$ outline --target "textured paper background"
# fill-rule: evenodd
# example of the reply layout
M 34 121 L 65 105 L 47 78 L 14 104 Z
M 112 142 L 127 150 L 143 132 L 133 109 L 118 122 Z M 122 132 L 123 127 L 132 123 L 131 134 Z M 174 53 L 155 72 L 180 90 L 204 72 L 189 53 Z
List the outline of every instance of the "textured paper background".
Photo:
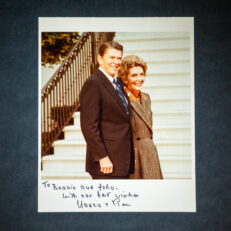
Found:
M 221 1 L 200 1 L 196 3 L 181 1 L 123 1 L 70 1 L 33 1 L 2 1 L 0 8 L 1 15 L 0 20 L 1 29 L 0 44 L 1 65 L 0 72 L 1 79 L 0 90 L 0 119 L 1 123 L 0 142 L 1 165 L 0 183 L 1 191 L 0 204 L 1 230 L 111 230 L 194 230 L 231 230 L 230 210 L 231 206 L 230 191 L 231 168 L 230 147 L 230 106 L 231 102 L 230 93 L 230 70 L 229 66 L 230 52 L 230 19 L 228 6 Z M 72 17 L 105 17 L 146 17 L 195 16 L 195 86 L 196 108 L 196 131 L 197 213 L 57 213 L 37 214 L 37 123 L 37 106 L 38 40 L 38 17 L 55 17 L 53 16 Z

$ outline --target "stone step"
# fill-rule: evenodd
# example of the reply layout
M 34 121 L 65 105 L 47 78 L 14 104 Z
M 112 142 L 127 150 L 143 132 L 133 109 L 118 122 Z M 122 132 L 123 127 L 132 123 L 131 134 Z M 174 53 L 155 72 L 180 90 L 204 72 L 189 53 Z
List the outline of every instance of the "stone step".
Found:
M 183 37 L 179 38 L 159 39 L 153 38 L 139 39 L 138 41 L 133 39 L 134 40 L 121 40 L 119 41 L 122 46 L 123 44 L 124 51 L 131 51 L 129 50 L 135 51 L 153 49 L 157 50 L 166 49 L 174 49 L 185 48 L 189 49 L 190 45 L 190 42 L 188 37 Z
M 176 98 L 166 96 L 165 97 L 159 98 L 160 97 L 156 97 L 153 99 L 151 98 L 151 103 L 153 107 L 154 105 L 153 109 L 159 104 L 167 104 L 165 105 L 177 103 L 178 104 L 182 104 L 187 105 L 185 104 L 190 104 L 190 98 L 187 98 L 183 99 L 179 97 L 174 97 Z M 178 113 L 190 114 L 190 112 L 191 110 L 185 107 L 184 106 L 182 110 L 174 109 L 170 110 L 169 108 L 164 105 L 163 109 L 155 113 L 162 114 L 180 114 Z M 80 112 L 75 112 L 73 115 L 74 121 L 74 125 L 81 127 L 80 126 Z M 151 97 L 151 95 L 149 96 Z
M 183 125 L 176 125 L 170 126 L 172 125 L 166 126 L 160 126 L 156 125 L 153 129 L 154 129 L 154 137 L 157 139 L 163 139 L 170 140 L 175 138 L 176 139 L 190 139 L 191 137 L 191 131 L 189 126 Z M 73 140 L 77 141 L 79 140 L 84 141 L 84 137 L 83 137 L 81 129 L 80 130 L 79 126 L 69 126 L 65 128 L 65 140 Z M 81 136 L 81 140 L 80 138 Z
M 182 73 L 189 72 L 190 70 L 190 62 L 186 61 L 182 61 L 182 62 L 162 63 L 148 63 L 147 66 L 147 74 L 160 74 L 165 73 L 163 74 L 174 73 Z
M 177 127 L 173 128 L 169 127 L 170 128 L 162 128 L 164 127 L 156 128 L 154 126 L 154 139 L 157 140 L 173 140 L 171 139 L 180 140 L 187 140 L 191 138 L 191 129 L 187 127 L 181 128 Z
M 192 179 L 192 173 L 190 172 L 183 172 L 175 171 L 169 172 L 171 171 L 165 172 L 161 171 L 163 172 L 163 176 L 165 180 L 170 180 L 172 179 L 177 180 L 181 180 Z
M 168 126 L 164 125 L 156 125 L 154 129 L 161 129 L 159 130 L 166 129 L 189 129 L 190 127 L 191 126 L 185 125 L 166 125 Z M 67 126 L 65 130 L 66 132 L 70 131 L 75 132 L 81 132 L 81 130 L 79 126 L 77 125 L 69 125 L 71 126 Z M 82 137 L 83 139 L 79 139 L 81 141 L 85 141 L 83 140 L 84 138 Z
M 152 87 L 168 86 L 178 86 L 176 87 L 183 86 L 190 86 L 190 78 L 189 74 L 185 73 L 177 75 L 162 75 L 158 76 L 149 74 L 146 75 L 145 81 L 143 87 L 147 86 Z
M 153 113 L 157 113 L 158 111 L 162 111 L 168 109 L 166 110 L 175 111 L 189 111 L 191 110 L 191 106 L 190 99 L 170 99 L 172 100 L 164 99 L 152 99 L 151 104 L 152 111 Z
M 163 155 L 159 156 L 159 158 L 161 162 L 168 161 L 174 161 L 178 160 L 185 161 L 191 161 L 191 155 L 187 154 L 183 155 L 184 154 L 180 155 L 167 155 L 161 154 Z
M 77 126 L 79 126 L 80 129 L 80 112 L 75 112 L 72 117 L 73 117 L 74 121 L 74 125 Z
M 53 144 L 54 150 L 54 154 L 57 155 L 69 155 L 78 156 L 85 155 L 86 153 L 86 144 L 85 140 L 58 140 L 60 141 L 55 141 Z
M 192 153 L 192 147 L 191 140 L 165 140 L 155 139 L 155 135 L 154 138 L 154 143 L 156 144 L 158 152 L 160 159 L 162 156 L 172 156 L 187 155 L 191 157 Z
M 85 156 L 78 156 L 62 155 L 60 156 L 55 154 L 55 155 L 44 156 L 42 159 L 42 164 L 44 172 L 45 171 L 68 172 L 72 172 L 77 170 L 80 171 L 85 171 Z
M 61 179 L 70 180 L 91 180 L 91 179 L 90 175 L 86 172 L 80 171 L 60 172 L 56 171 L 41 171 L 41 179 L 44 180 L 57 180 Z M 187 171 L 188 172 L 170 171 L 166 171 L 163 169 L 162 170 L 162 174 L 163 172 L 164 179 L 189 179 L 193 176 L 191 176 L 191 172 Z M 165 168 L 164 164 L 160 164 L 164 166 L 162 168 Z
M 162 155 L 180 155 L 191 154 L 191 141 L 186 139 L 182 140 L 177 139 L 173 140 L 164 140 L 159 138 L 155 138 L 155 133 L 154 135 L 154 143 L 157 145 L 159 154 Z M 59 142 L 59 145 L 54 145 L 54 155 L 63 158 L 63 156 L 70 156 L 84 158 L 86 154 L 86 143 L 84 146 L 79 144 L 80 141 L 75 141 L 71 140 L 67 141 L 63 140 Z
M 150 97 L 153 99 L 157 98 L 157 97 L 162 99 L 167 97 L 170 98 L 185 99 L 185 98 L 189 99 L 190 97 L 190 87 L 188 86 L 151 86 L 144 86 L 143 88 L 143 92 L 147 93 L 152 96 Z
M 173 101 L 171 102 L 176 101 L 182 100 L 180 101 L 186 100 L 190 100 L 190 97 L 189 96 L 185 96 L 181 94 L 176 93 L 175 95 L 162 94 L 160 95 L 156 94 L 154 97 L 152 94 L 152 92 L 148 92 L 150 91 L 146 89 L 148 88 L 144 89 L 147 90 L 142 92 L 148 93 L 152 101 L 163 101 L 161 102 L 170 101 L 168 102 Z M 187 93 L 188 95 L 190 94 L 188 93 Z
M 123 56 L 124 57 L 130 55 L 136 55 L 142 58 L 148 65 L 148 71 L 150 62 L 162 63 L 167 63 L 173 64 L 179 62 L 185 62 L 185 61 L 189 62 L 190 58 L 190 50 L 186 48 L 170 49 L 151 49 L 151 48 L 147 50 L 143 49 L 144 50 L 130 50 L 124 51 Z
M 161 102 L 157 102 L 152 104 L 153 120 L 154 130 L 156 126 L 168 125 L 169 126 L 173 125 L 180 126 L 185 126 L 190 125 L 191 121 L 191 116 L 189 108 L 189 102 L 186 102 L 188 108 L 184 107 L 185 104 L 178 103 L 178 107 L 177 110 L 165 110 L 167 108 L 163 107 L 162 108 Z M 72 139 L 72 129 L 70 130 L 65 132 L 65 136 L 67 140 Z M 83 135 L 79 133 L 74 139 L 77 140 L 84 141 Z M 75 120 L 75 125 L 74 125 L 80 132 L 80 122 Z M 173 105 L 175 109 L 175 104 L 171 103 L 170 101 L 168 105 Z M 185 108 L 187 109 L 189 110 L 185 110 Z
M 182 107 L 182 109 L 176 110 L 168 110 L 168 108 L 164 107 L 160 110 L 160 108 L 157 109 L 156 105 L 160 104 L 162 103 L 160 102 L 155 103 L 157 104 L 153 103 L 152 106 L 153 118 L 153 122 L 155 126 L 160 125 L 177 125 L 181 126 L 186 125 L 190 125 L 191 121 L 191 117 L 190 110 L 191 109 Z M 79 114 L 74 113 L 74 125 L 80 128 Z
M 86 173 L 84 169 L 85 163 L 86 162 L 81 162 L 81 166 L 75 163 L 80 163 L 81 160 L 71 157 L 61 158 L 57 158 L 57 157 L 53 155 L 48 158 L 43 160 L 43 170 L 41 173 L 42 179 L 91 179 L 91 178 L 88 173 Z M 175 165 L 179 165 L 179 163 L 182 170 L 181 174 L 183 175 L 180 178 L 190 177 L 191 173 L 189 170 L 191 167 L 189 166 L 191 162 L 191 157 L 188 155 L 183 155 L 173 156 L 167 155 L 165 156 L 163 155 L 159 157 L 161 165 L 164 178 L 170 178 L 168 179 L 179 177 L 177 176 L 181 173 L 177 172 L 176 173 L 177 166 Z M 185 164 L 186 166 L 187 172 L 183 172 L 185 169 Z M 165 169 L 167 164 L 167 170 Z M 184 165 L 183 169 L 181 165 Z M 171 166 L 170 168 L 168 167 Z
M 41 176 L 42 180 L 54 180 L 59 179 L 72 180 L 87 180 L 91 179 L 90 175 L 87 172 L 83 171 L 72 171 L 68 172 L 48 171 L 43 171 L 45 170 L 41 171 Z
M 43 158 L 43 170 L 41 173 L 43 179 L 90 179 L 89 174 L 85 172 L 85 158 L 79 159 L 81 158 L 73 158 L 72 156 L 62 157 L 57 157 L 53 155 L 48 158 Z M 164 155 L 159 155 L 160 162 L 164 178 L 177 178 L 178 175 L 181 174 L 183 175 L 179 178 L 190 177 L 191 173 L 190 168 L 191 170 L 191 157 L 188 155 L 180 155 L 176 156 Z M 182 169 L 179 173 L 178 168 Z
M 64 134 L 65 140 L 80 140 L 84 141 L 84 139 L 80 126 L 80 122 L 79 124 L 72 126 L 66 126 L 64 130 L 65 133 Z
M 175 41 L 176 37 L 178 39 L 184 39 L 189 38 L 189 32 L 116 32 L 114 40 L 122 43 L 124 41 L 131 41 L 135 40 L 138 42 L 145 40 L 153 39 L 158 40 L 166 40 L 174 39 Z
M 153 126 L 156 127 L 154 126 L 169 125 L 178 125 L 176 126 L 185 125 L 190 125 L 191 120 L 191 116 L 190 112 L 185 111 L 179 112 L 181 111 L 159 111 L 157 112 L 153 111 Z
M 180 160 L 178 159 L 174 161 L 172 160 L 166 161 L 162 161 L 160 162 L 162 171 L 163 173 L 163 177 L 166 178 L 172 177 L 173 178 L 178 178 L 181 174 L 181 177 L 190 178 L 192 177 L 192 164 L 190 160 Z M 177 176 L 178 174 L 178 177 Z

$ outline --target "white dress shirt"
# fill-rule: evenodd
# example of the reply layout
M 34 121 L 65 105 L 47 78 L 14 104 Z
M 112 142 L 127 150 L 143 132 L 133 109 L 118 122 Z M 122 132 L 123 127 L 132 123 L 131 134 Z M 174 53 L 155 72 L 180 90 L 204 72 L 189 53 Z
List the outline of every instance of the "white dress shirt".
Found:
M 114 78 L 118 78 L 116 77 L 117 76 L 113 77 L 108 74 L 100 67 L 99 66 L 99 70 L 103 72 L 104 74 L 112 84 L 116 90 L 116 84 L 113 83 Z
M 103 72 L 104 74 L 112 84 L 116 90 L 116 84 L 114 83 L 113 82 L 114 79 L 117 79 L 117 75 L 114 76 L 116 77 L 113 77 L 108 74 L 100 67 L 99 66 L 99 70 Z M 128 104 L 127 98 L 125 97 L 124 97 L 127 103 Z

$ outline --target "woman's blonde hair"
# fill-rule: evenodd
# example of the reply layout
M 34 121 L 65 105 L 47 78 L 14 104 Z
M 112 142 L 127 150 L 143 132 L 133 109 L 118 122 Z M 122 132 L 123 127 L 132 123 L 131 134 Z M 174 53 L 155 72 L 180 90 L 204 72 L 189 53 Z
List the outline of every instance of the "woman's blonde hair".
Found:
M 125 57 L 124 57 L 121 63 L 121 65 L 119 70 L 117 74 L 117 76 L 123 80 L 123 82 L 126 82 L 129 71 L 129 69 L 133 67 L 138 66 L 142 67 L 142 68 L 144 72 L 144 76 L 145 74 L 146 76 L 147 66 L 146 62 L 143 61 L 143 59 L 135 55 L 130 55 Z

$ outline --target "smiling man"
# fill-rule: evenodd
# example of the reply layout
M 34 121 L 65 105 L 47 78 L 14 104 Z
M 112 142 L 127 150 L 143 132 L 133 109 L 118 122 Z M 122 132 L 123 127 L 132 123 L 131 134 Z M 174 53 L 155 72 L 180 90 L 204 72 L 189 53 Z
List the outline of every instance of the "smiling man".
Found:
M 82 88 L 80 96 L 80 111 L 81 129 L 87 144 L 86 165 L 86 170 L 91 175 L 93 179 L 128 179 L 130 173 L 134 172 L 134 154 L 130 119 L 131 112 L 130 103 L 127 95 L 124 90 L 122 81 L 116 77 L 119 68 L 122 60 L 123 48 L 119 43 L 113 41 L 102 44 L 99 48 L 98 62 L 100 67 L 94 74 L 87 79 Z

